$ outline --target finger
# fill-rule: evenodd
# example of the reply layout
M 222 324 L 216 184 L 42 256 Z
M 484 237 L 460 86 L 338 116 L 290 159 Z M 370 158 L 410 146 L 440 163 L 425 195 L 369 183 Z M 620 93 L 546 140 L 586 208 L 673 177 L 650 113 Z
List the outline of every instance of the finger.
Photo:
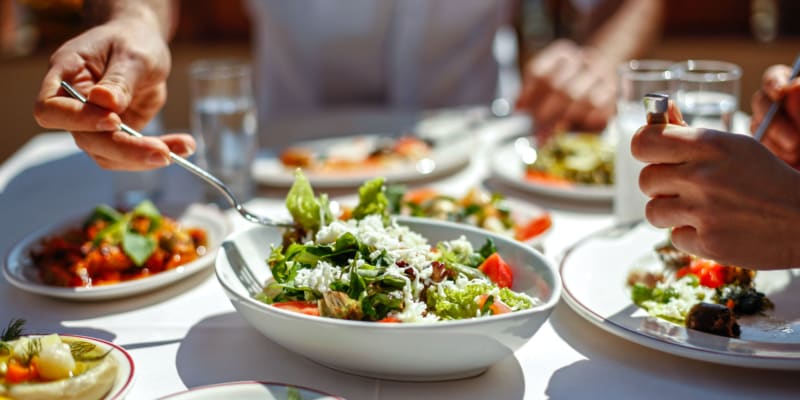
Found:
M 168 134 L 157 137 L 166 144 L 170 151 L 183 157 L 190 157 L 196 150 L 196 143 L 193 137 L 188 134 Z
M 692 206 L 680 196 L 670 196 L 668 197 L 657 197 L 652 199 L 646 204 L 645 211 L 645 215 L 648 221 L 654 226 L 660 228 L 667 228 L 675 226 L 695 226 L 696 218 L 694 215 Z
M 45 76 L 34 109 L 34 117 L 40 126 L 51 129 L 62 129 L 76 131 L 107 131 L 117 129 L 120 121 L 118 116 L 109 111 L 90 105 L 86 105 L 77 100 L 70 97 L 61 87 L 61 81 L 69 81 L 78 92 L 86 93 L 86 89 L 92 84 L 91 75 L 70 57 L 54 57 L 54 65 Z
M 642 192 L 649 197 L 670 196 L 676 196 L 682 192 L 683 186 L 681 183 L 683 180 L 681 164 L 647 164 L 641 171 L 639 175 L 639 187 Z
M 782 90 L 789 82 L 789 78 L 792 70 L 786 65 L 773 65 L 765 70 L 762 76 L 762 89 L 767 96 L 773 101 L 779 101 L 783 95 Z
M 701 257 L 705 255 L 698 232 L 693 226 L 677 226 L 671 230 L 671 241 L 677 248 L 685 252 Z
M 108 133 L 88 132 L 72 132 L 77 146 L 96 159 L 101 158 L 109 161 L 104 167 L 109 169 L 128 170 L 144 170 L 162 167 L 168 165 L 170 161 L 167 155 L 169 151 L 168 146 L 160 140 L 152 137 L 136 138 L 120 131 Z
M 118 113 L 122 113 L 128 108 L 132 101 L 134 92 L 138 85 L 139 81 L 144 74 L 142 62 L 128 52 L 120 50 L 111 53 L 105 72 L 99 82 L 89 91 L 88 96 L 89 102 Z
M 573 79 L 566 89 L 570 102 L 563 114 L 562 119 L 571 125 L 584 127 L 588 116 L 593 110 L 593 106 L 590 100 L 590 95 L 594 86 L 602 84 L 593 74 L 589 73 L 580 74 Z
M 699 139 L 705 130 L 671 125 L 645 125 L 635 133 L 631 143 L 632 156 L 645 163 L 681 163 L 690 160 L 704 157 L 703 151 L 708 151 L 699 144 Z
M 673 100 L 669 100 L 668 105 L 668 120 L 670 124 L 684 126 L 688 127 L 688 125 L 683 118 L 681 112 L 679 108 Z
M 787 163 L 793 165 L 800 162 L 800 155 L 796 151 L 784 148 L 782 145 L 778 144 L 774 138 L 768 136 L 762 139 L 762 144 L 771 152 L 777 157 Z

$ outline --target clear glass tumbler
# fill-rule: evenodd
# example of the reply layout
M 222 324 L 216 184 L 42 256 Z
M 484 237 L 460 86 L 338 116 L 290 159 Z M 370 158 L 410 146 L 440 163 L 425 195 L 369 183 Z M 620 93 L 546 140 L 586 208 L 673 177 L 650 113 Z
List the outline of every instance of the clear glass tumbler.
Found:
M 741 69 L 738 65 L 722 61 L 704 60 L 688 60 L 673 65 L 672 70 L 675 75 L 677 84 L 675 100 L 683 115 L 685 121 L 691 126 L 723 130 L 730 132 L 733 128 L 733 117 L 739 106 Z
M 203 60 L 192 63 L 189 70 L 190 78 L 192 117 L 192 130 L 198 143 L 198 163 L 227 184 L 241 201 L 246 201 L 253 196 L 253 183 L 251 175 L 251 169 L 257 150 L 257 127 L 256 110 L 250 66 L 245 61 L 221 59 L 220 60 Z M 206 199 L 228 207 L 223 197 L 212 187 L 206 189 Z
M 668 94 L 672 97 L 674 90 L 673 74 L 670 69 L 672 62 L 660 60 L 632 60 L 622 64 L 618 68 L 617 112 L 613 122 L 610 126 L 614 131 L 617 141 L 615 161 L 615 175 L 614 214 L 617 222 L 622 223 L 644 218 L 646 205 L 648 198 L 640 190 L 638 184 L 639 174 L 644 165 L 633 157 L 631 151 L 631 140 L 636 131 L 647 122 L 642 99 L 646 93 L 656 92 Z

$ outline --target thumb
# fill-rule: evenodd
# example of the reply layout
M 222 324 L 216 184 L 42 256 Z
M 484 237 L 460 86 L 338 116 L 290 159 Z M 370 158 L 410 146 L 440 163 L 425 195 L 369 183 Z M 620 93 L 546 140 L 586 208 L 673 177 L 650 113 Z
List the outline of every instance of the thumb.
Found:
M 131 104 L 136 86 L 141 74 L 139 66 L 122 56 L 112 54 L 105 73 L 97 84 L 92 87 L 89 92 L 87 97 L 89 102 L 117 113 L 122 114 Z
M 668 109 L 668 119 L 669 123 L 674 125 L 689 126 L 684 120 L 680 111 L 680 110 L 674 102 L 670 99 Z

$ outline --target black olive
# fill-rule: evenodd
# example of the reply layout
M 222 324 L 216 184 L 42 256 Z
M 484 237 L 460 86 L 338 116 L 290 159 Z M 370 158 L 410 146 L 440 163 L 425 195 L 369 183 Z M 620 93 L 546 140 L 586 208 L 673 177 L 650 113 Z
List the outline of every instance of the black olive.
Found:
M 692 307 L 686 318 L 686 327 L 692 329 L 720 336 L 738 338 L 740 334 L 740 328 L 732 311 L 723 305 L 710 303 L 703 303 L 701 302 Z

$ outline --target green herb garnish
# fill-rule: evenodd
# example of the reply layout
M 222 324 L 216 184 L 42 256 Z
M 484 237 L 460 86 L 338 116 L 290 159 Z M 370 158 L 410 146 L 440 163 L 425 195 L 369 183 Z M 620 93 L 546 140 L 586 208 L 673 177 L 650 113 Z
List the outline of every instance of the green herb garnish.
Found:
M 15 340 L 22 336 L 23 332 L 23 328 L 26 322 L 24 319 L 12 319 L 9 323 L 6 329 L 4 329 L 0 335 L 0 340 L 7 342 Z

